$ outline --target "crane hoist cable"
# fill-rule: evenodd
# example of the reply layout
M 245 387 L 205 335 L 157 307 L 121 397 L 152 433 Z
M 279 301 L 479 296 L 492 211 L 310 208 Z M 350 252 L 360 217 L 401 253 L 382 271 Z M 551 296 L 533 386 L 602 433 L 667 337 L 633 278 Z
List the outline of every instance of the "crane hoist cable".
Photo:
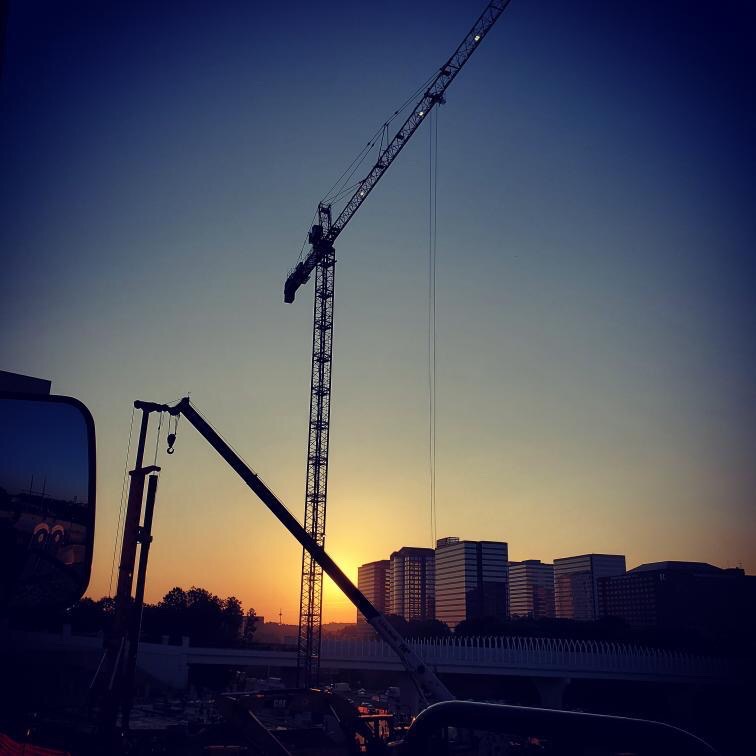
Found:
M 429 426 L 428 435 L 429 457 L 429 482 L 430 526 L 431 548 L 435 547 L 437 531 L 436 466 L 436 432 L 437 422 L 436 359 L 437 333 L 436 304 L 437 238 L 438 157 L 438 120 L 440 111 L 436 109 L 431 114 L 431 123 L 429 131 L 428 242 L 428 366 Z
M 154 458 L 153 465 L 157 467 L 158 448 L 161 434 L 163 418 L 163 413 L 160 413 L 158 427 L 156 433 L 155 443 Z

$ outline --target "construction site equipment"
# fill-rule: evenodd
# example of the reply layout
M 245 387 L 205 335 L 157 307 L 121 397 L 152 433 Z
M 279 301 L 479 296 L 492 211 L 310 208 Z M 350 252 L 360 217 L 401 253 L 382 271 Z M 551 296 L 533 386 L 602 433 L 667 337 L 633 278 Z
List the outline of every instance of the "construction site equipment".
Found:
M 447 688 L 423 662 L 399 633 L 363 594 L 258 476 L 196 410 L 186 397 L 173 406 L 137 400 L 134 405 L 142 414 L 135 468 L 132 472 L 124 528 L 113 630 L 107 640 L 103 657 L 92 684 L 93 693 L 98 703 L 101 730 L 106 741 L 114 732 L 120 708 L 122 728 L 128 729 L 135 665 L 139 641 L 145 581 L 157 482 L 155 475 L 161 468 L 154 466 L 142 466 L 149 420 L 151 413 L 166 413 L 174 417 L 183 416 L 239 476 L 305 549 L 310 557 L 331 578 L 379 635 L 395 651 L 416 687 L 422 700 L 428 704 L 455 698 Z M 149 480 L 143 525 L 139 525 L 145 490 L 145 479 Z M 169 434 L 169 451 L 175 442 L 175 434 Z M 136 589 L 133 598 L 135 567 L 137 579 Z M 140 542 L 141 546 L 137 567 L 137 546 Z
M 489 3 L 454 52 L 441 67 L 403 124 L 381 152 L 372 168 L 358 186 L 334 221 L 331 204 L 320 202 L 317 211 L 317 222 L 308 233 L 309 253 L 289 273 L 284 286 L 284 302 L 293 303 L 297 291 L 315 273 L 314 311 L 304 527 L 311 538 L 322 548 L 325 542 L 328 459 L 330 417 L 335 251 L 334 242 L 421 124 L 437 104 L 444 103 L 445 92 L 508 5 L 511 0 L 498 0 Z M 321 634 L 322 600 L 322 569 L 304 548 L 302 558 L 298 650 L 298 666 L 301 686 L 308 687 L 318 684 Z

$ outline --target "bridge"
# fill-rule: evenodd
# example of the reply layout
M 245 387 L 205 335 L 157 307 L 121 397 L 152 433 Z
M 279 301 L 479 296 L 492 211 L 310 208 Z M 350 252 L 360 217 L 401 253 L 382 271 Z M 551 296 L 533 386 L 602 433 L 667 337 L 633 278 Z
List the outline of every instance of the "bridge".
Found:
M 452 637 L 407 641 L 426 663 L 441 675 L 476 675 L 532 678 L 540 691 L 543 704 L 558 707 L 564 687 L 572 679 L 617 680 L 670 683 L 715 684 L 732 680 L 739 668 L 736 660 L 696 655 L 680 651 L 650 648 L 617 642 L 547 638 L 505 637 Z M 182 689 L 188 685 L 190 667 L 213 665 L 241 668 L 291 668 L 296 666 L 296 650 L 255 648 L 241 649 L 193 647 L 185 637 L 181 645 L 140 643 L 138 665 L 142 670 L 170 687 Z M 324 639 L 321 648 L 321 669 L 336 671 L 382 671 L 403 673 L 404 669 L 389 645 L 378 639 Z M 101 638 L 72 636 L 70 632 L 61 635 L 28 633 L 15 639 L 25 644 L 60 652 L 88 649 L 91 653 L 99 653 L 102 643 Z
M 438 673 L 464 674 L 633 680 L 656 682 L 720 682 L 732 675 L 733 665 L 722 659 L 695 655 L 684 652 L 649 648 L 622 643 L 545 638 L 505 637 L 484 637 L 456 638 L 408 640 L 421 658 Z M 321 648 L 321 669 L 403 671 L 403 667 L 390 647 L 383 641 L 370 639 L 342 640 L 324 639 Z M 267 665 L 281 667 L 296 666 L 296 652 L 281 650 L 187 648 L 185 650 L 187 664 L 216 664 L 232 666 L 254 666 Z

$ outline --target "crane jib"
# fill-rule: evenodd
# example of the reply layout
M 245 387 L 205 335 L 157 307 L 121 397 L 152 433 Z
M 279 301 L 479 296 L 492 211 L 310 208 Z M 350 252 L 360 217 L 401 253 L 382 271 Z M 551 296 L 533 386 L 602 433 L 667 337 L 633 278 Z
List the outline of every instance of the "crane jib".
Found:
M 373 167 L 357 188 L 339 215 L 330 227 L 323 239 L 332 244 L 356 212 L 391 164 L 435 105 L 445 102 L 443 97 L 446 90 L 482 40 L 508 5 L 511 0 L 500 0 L 489 3 L 455 51 L 441 68 L 419 102 L 415 106 L 407 119 L 381 153 Z M 302 262 L 298 263 L 288 276 L 284 286 L 284 302 L 293 303 L 298 288 L 306 283 L 322 255 L 314 246 Z

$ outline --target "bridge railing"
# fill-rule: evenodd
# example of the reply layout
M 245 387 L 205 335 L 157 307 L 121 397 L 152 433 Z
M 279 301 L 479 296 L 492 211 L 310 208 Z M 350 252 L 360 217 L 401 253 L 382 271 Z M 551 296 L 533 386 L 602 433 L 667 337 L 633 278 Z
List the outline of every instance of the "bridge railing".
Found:
M 609 641 L 516 637 L 451 637 L 447 638 L 407 640 L 427 664 L 440 665 L 529 669 L 580 670 L 608 673 L 615 672 L 652 675 L 719 676 L 729 671 L 726 660 L 696 655 L 680 651 L 657 649 Z M 358 660 L 397 660 L 393 651 L 383 640 L 367 639 L 323 639 L 321 652 L 322 658 L 340 658 Z

